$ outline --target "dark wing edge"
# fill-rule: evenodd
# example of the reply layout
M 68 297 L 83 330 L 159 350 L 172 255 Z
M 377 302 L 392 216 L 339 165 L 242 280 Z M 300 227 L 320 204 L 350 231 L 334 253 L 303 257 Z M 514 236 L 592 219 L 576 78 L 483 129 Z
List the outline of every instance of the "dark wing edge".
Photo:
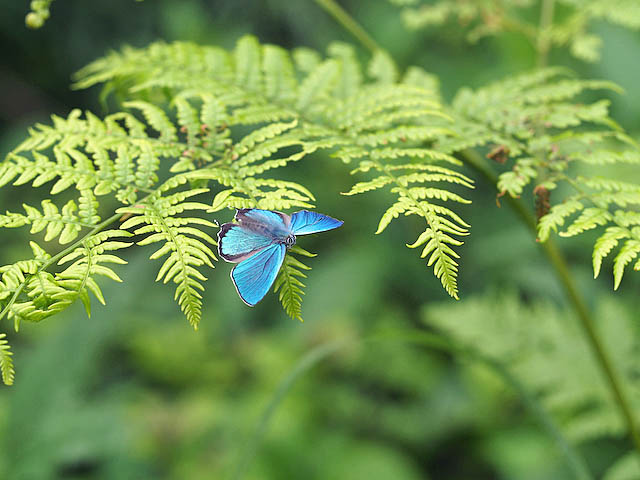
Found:
M 250 251 L 250 252 L 234 255 L 222 253 L 222 246 L 223 240 L 226 235 L 231 228 L 235 227 L 239 227 L 239 225 L 235 223 L 224 223 L 220 228 L 217 235 L 218 253 L 221 258 L 227 262 L 232 263 L 238 263 L 252 256 L 256 253 L 262 250 L 269 245 Z

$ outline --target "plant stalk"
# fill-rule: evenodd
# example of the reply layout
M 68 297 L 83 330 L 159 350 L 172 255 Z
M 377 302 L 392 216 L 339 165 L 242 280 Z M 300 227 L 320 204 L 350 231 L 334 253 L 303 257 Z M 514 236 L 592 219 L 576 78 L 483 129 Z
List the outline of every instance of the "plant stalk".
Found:
M 623 383 L 611 360 L 610 356 L 596 331 L 595 322 L 589 310 L 572 277 L 565 259 L 560 250 L 550 238 L 541 245 L 558 278 L 564 287 L 568 297 L 578 316 L 580 323 L 597 362 L 600 366 L 611 390 L 628 429 L 629 436 L 636 450 L 640 453 L 640 434 L 628 399 L 622 387 Z M 471 150 L 466 150 L 460 154 L 464 162 L 478 172 L 492 185 L 497 185 L 498 179 L 495 173 L 488 167 L 479 154 Z M 529 229 L 537 236 L 536 222 L 531 212 L 526 208 L 521 200 L 507 196 L 506 200 Z
M 366 48 L 373 54 L 381 49 L 372 37 L 334 0 L 313 0 L 330 15 L 350 33 Z
M 537 57 L 537 64 L 538 68 L 543 68 L 547 66 L 548 56 L 551 45 L 549 34 L 549 30 L 553 23 L 555 0 L 542 0 L 539 25 L 537 35 L 537 43 L 536 47 L 538 56 Z

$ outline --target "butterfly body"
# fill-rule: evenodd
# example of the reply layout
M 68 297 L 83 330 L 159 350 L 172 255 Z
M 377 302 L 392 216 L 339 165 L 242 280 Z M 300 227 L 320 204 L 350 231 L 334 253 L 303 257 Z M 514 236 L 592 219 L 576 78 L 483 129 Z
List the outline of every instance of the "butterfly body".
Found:
M 281 212 L 256 209 L 238 209 L 234 217 L 237 223 L 224 223 L 218 234 L 218 252 L 225 261 L 238 264 L 231 270 L 231 278 L 241 299 L 252 307 L 263 298 L 271 287 L 284 260 L 286 251 L 296 243 L 296 236 L 326 231 L 342 226 L 343 222 L 321 214 L 305 210 L 297 212 L 290 216 Z

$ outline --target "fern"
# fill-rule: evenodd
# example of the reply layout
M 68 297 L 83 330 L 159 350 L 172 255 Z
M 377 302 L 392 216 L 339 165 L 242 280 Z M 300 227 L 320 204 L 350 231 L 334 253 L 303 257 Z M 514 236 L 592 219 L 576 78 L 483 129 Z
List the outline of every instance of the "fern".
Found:
M 496 151 L 509 152 L 503 156 L 507 170 L 499 175 L 498 186 L 501 195 L 519 196 L 535 181 L 534 193 L 545 191 L 545 202 L 550 202 L 550 209 L 541 208 L 538 226 L 538 239 L 545 242 L 553 231 L 565 237 L 574 236 L 593 229 L 604 229 L 600 239 L 596 241 L 593 254 L 594 275 L 598 277 L 603 259 L 620 245 L 620 249 L 614 260 L 614 289 L 619 287 L 626 266 L 635 260 L 639 252 L 640 216 L 636 210 L 640 202 L 640 186 L 618 180 L 583 174 L 599 166 L 619 163 L 636 164 L 640 162 L 640 149 L 615 123 L 608 115 L 608 101 L 601 100 L 590 103 L 578 103 L 577 96 L 586 91 L 618 88 L 606 82 L 575 79 L 563 70 L 553 68 L 514 77 L 476 90 L 463 89 L 454 98 L 451 112 L 460 135 L 439 140 L 438 149 L 452 153 L 482 145 L 501 145 Z M 573 191 L 562 200 L 557 197 L 563 184 Z M 640 264 L 635 263 L 633 268 L 640 269 Z
M 302 154 L 324 149 L 347 163 L 357 159 L 360 165 L 356 172 L 375 170 L 383 174 L 377 181 L 389 186 L 399 199 L 390 211 L 421 217 L 426 225 L 421 244 L 431 239 L 423 253 L 447 292 L 457 299 L 457 254 L 452 248 L 462 243 L 454 237 L 467 234 L 467 224 L 450 209 L 437 202 L 466 202 L 462 197 L 439 185 L 454 184 L 470 187 L 472 181 L 454 170 L 461 164 L 449 155 L 426 145 L 433 141 L 454 134 L 445 124 L 448 118 L 434 93 L 418 85 L 419 71 L 414 69 L 398 84 L 398 73 L 390 59 L 382 53 L 375 55 L 367 69 L 371 78 L 367 81 L 351 47 L 343 44 L 329 46 L 329 58 L 323 61 L 319 55 L 307 50 L 297 50 L 291 55 L 276 46 L 260 45 L 252 36 L 239 40 L 235 51 L 228 53 L 216 47 L 201 47 L 188 43 L 155 44 L 145 49 L 128 48 L 96 61 L 77 74 L 76 88 L 84 88 L 101 83 L 116 88 L 124 88 L 125 96 L 168 93 L 173 98 L 202 98 L 216 91 L 216 99 L 228 112 L 228 125 L 252 125 L 264 123 L 253 135 L 266 138 L 274 132 L 284 132 L 275 140 L 265 139 L 264 148 L 299 145 L 303 152 L 264 165 L 279 165 L 300 158 Z M 277 193 L 261 196 L 255 192 L 246 194 L 255 185 L 245 170 L 240 170 L 241 178 L 227 180 L 231 188 L 216 195 L 212 209 L 257 205 L 274 209 L 273 197 L 282 198 L 281 185 L 273 185 Z M 240 166 L 253 160 L 243 147 L 235 151 Z M 377 188 L 373 184 L 358 184 L 349 194 Z M 298 189 L 296 203 L 312 200 L 308 192 Z M 157 70 L 164 71 L 162 76 L 152 75 Z M 383 217 L 383 223 L 388 223 L 389 213 Z
M 176 193 L 167 197 L 154 197 L 143 205 L 119 209 L 118 213 L 133 215 L 121 225 L 122 229 L 135 228 L 134 235 L 147 235 L 137 245 L 146 245 L 162 242 L 162 246 L 151 255 L 151 260 L 167 256 L 155 280 L 165 283 L 172 281 L 177 285 L 175 296 L 181 309 L 192 326 L 197 329 L 202 309 L 202 302 L 200 293 L 204 288 L 201 283 L 207 279 L 197 268 L 203 265 L 213 268 L 212 260 L 217 259 L 208 245 L 215 245 L 213 238 L 195 226 L 216 227 L 213 223 L 204 219 L 195 217 L 188 218 L 176 216 L 186 211 L 208 210 L 208 205 L 196 202 L 186 202 L 187 199 L 208 191 L 207 189 L 197 189 L 189 191 Z
M 425 320 L 464 346 L 474 349 L 503 365 L 531 391 L 536 392 L 542 403 L 556 419 L 566 436 L 577 445 L 599 439 L 626 436 L 626 427 L 616 412 L 614 401 L 587 345 L 575 341 L 579 326 L 572 315 L 549 304 L 523 305 L 512 292 L 468 299 L 463 304 L 432 306 L 426 309 Z M 598 324 L 598 332 L 613 355 L 613 361 L 622 374 L 635 412 L 640 412 L 640 384 L 637 377 L 635 359 L 639 345 L 636 324 L 618 304 L 610 300 L 601 304 L 598 315 L 603 321 Z M 636 460 L 632 467 L 629 460 L 621 459 L 618 466 L 614 465 L 608 478 L 613 478 L 616 470 L 635 472 L 633 476 L 621 478 L 634 478 L 638 476 L 637 453 L 633 453 Z
M 458 251 L 470 227 L 451 206 L 469 204 L 462 191 L 473 186 L 472 180 L 460 172 L 461 162 L 453 156 L 468 147 L 497 145 L 508 170 L 500 176 L 500 194 L 521 195 L 532 182 L 546 193 L 539 226 L 539 239 L 544 241 L 552 230 L 568 236 L 603 227 L 607 236 L 596 244 L 593 269 L 597 276 L 602 260 L 623 241 L 613 263 L 616 288 L 626 266 L 637 258 L 639 218 L 630 207 L 637 204 L 638 188 L 622 182 L 576 174 L 574 164 L 594 165 L 640 161 L 636 146 L 608 116 L 608 102 L 578 103 L 576 97 L 586 91 L 617 88 L 608 82 L 577 80 L 561 69 L 547 69 L 501 81 L 475 91 L 462 89 L 449 107 L 442 106 L 435 78 L 414 66 L 402 77 L 386 54 L 378 52 L 365 69 L 357 61 L 352 47 L 333 43 L 326 59 L 306 48 L 289 53 L 273 45 L 261 45 L 252 37 L 243 37 L 233 51 L 184 43 L 156 43 L 144 49 L 126 48 L 94 62 L 76 75 L 76 88 L 102 84 L 121 93 L 125 110 L 100 118 L 74 110 L 67 118 L 53 117 L 53 125 L 36 125 L 0 166 L 0 186 L 51 183 L 50 197 L 65 191 L 78 193 L 61 208 L 52 198 L 43 200 L 40 208 L 24 206 L 25 213 L 8 212 L 0 217 L 0 227 L 31 226 L 31 233 L 45 232 L 45 241 L 56 239 L 74 249 L 123 215 L 128 217 L 123 226 L 146 236 L 139 244 L 162 242 L 153 259 L 167 255 L 157 279 L 176 283 L 176 299 L 192 326 L 197 326 L 201 316 L 202 269 L 213 266 L 211 223 L 198 216 L 182 217 L 183 210 L 215 211 L 255 207 L 274 210 L 314 207 L 315 197 L 304 186 L 274 176 L 274 171 L 319 150 L 354 166 L 351 173 L 364 176 L 345 195 L 385 189 L 396 198 L 382 215 L 375 233 L 382 233 L 399 215 L 421 217 L 422 233 L 407 246 L 421 249 L 421 254 L 451 297 L 458 298 Z M 300 296 L 290 279 L 287 288 L 279 282 L 282 304 L 289 315 L 300 318 Z M 45 273 L 52 263 L 45 261 L 16 280 L 20 286 Z M 577 191 L 559 203 L 553 191 L 562 182 Z M 5 313 L 20 305 L 24 285 Z M 166 103 L 150 104 L 145 98 L 164 98 Z M 211 203 L 201 200 L 206 191 L 214 194 Z M 87 296 L 66 289 L 70 299 Z M 555 203 L 546 213 L 549 198 Z M 12 289 L 0 294 L 11 298 Z M 296 266 L 291 259 L 286 272 Z M 297 277 L 290 272 L 280 278 Z
M 15 374 L 12 357 L 13 354 L 8 343 L 6 339 L 6 334 L 0 332 L 0 369 L 2 376 L 4 384 L 9 385 L 13 384 Z
M 568 10 L 558 21 L 546 28 L 530 22 L 527 10 L 539 3 L 532 0 L 521 0 L 509 2 L 494 0 L 479 2 L 472 0 L 439 0 L 435 2 L 424 0 L 388 0 L 401 8 L 401 16 L 406 26 L 411 29 L 431 28 L 448 25 L 455 23 L 458 30 L 466 33 L 467 41 L 476 42 L 482 38 L 507 33 L 517 33 L 528 39 L 537 48 L 541 39 L 556 47 L 566 47 L 574 57 L 590 62 L 599 61 L 602 39 L 590 30 L 591 25 L 601 19 L 616 25 L 635 30 L 640 29 L 640 7 L 635 0 L 617 0 L 604 2 L 600 0 L 557 0 Z
M 274 283 L 274 292 L 279 293 L 279 299 L 288 316 L 298 320 L 303 321 L 302 314 L 302 295 L 304 295 L 303 289 L 305 286 L 301 279 L 306 277 L 305 271 L 311 270 L 309 267 L 293 256 L 294 254 L 307 257 L 314 257 L 316 255 L 305 250 L 298 246 L 295 246 L 290 249 L 285 257 L 282 267 Z
M 69 266 L 54 276 L 51 288 L 44 288 L 37 294 L 48 297 L 56 303 L 47 306 L 51 315 L 64 309 L 78 297 L 83 303 L 89 316 L 91 311 L 90 306 L 89 291 L 104 305 L 105 303 L 104 297 L 95 279 L 99 275 L 121 283 L 120 277 L 109 267 L 103 264 L 126 264 L 127 262 L 111 252 L 129 247 L 131 243 L 113 239 L 130 237 L 128 232 L 116 230 L 107 230 L 96 234 L 85 240 L 82 245 L 60 259 L 57 264 L 62 265 L 74 261 Z
M 90 292 L 103 304 L 104 298 L 96 280 L 100 275 L 119 282 L 119 276 L 107 264 L 126 264 L 117 251 L 132 245 L 117 238 L 144 234 L 137 243 L 142 246 L 158 242 L 162 243 L 151 259 L 166 257 L 156 279 L 176 284 L 176 299 L 190 324 L 197 328 L 202 312 L 201 290 L 205 276 L 200 270 L 213 267 L 215 242 L 207 231 L 216 224 L 198 216 L 183 216 L 186 211 L 212 212 L 227 208 L 259 207 L 268 209 L 313 208 L 313 194 L 302 185 L 272 176 L 274 170 L 302 158 L 317 148 L 305 142 L 301 132 L 294 132 L 298 121 L 274 122 L 243 132 L 234 144 L 231 129 L 241 114 L 209 93 L 184 92 L 174 97 L 169 111 L 135 98 L 123 105 L 130 110 L 115 113 L 102 118 L 75 110 L 66 118 L 54 116 L 52 125 L 38 124 L 30 130 L 28 138 L 9 153 L 0 165 L 0 187 L 30 184 L 35 187 L 51 184 L 48 197 L 42 200 L 39 208 L 24 204 L 24 212 L 7 212 L 0 216 L 0 228 L 30 227 L 31 235 L 43 234 L 45 244 L 55 240 L 67 247 L 55 254 L 32 241 L 33 258 L 0 267 L 0 318 L 7 316 L 18 327 L 21 321 L 39 322 L 62 311 L 79 299 L 90 313 Z M 203 203 L 204 195 L 216 191 L 212 203 Z M 67 198 L 63 206 L 54 197 L 64 193 Z M 121 217 L 124 221 L 118 230 L 112 227 Z
M 41 202 L 42 211 L 34 207 L 24 204 L 25 214 L 7 212 L 5 215 L 0 215 L 0 227 L 20 227 L 26 225 L 31 225 L 30 234 L 46 231 L 44 239 L 47 242 L 57 238 L 60 244 L 66 244 L 76 239 L 83 228 L 91 228 L 100 222 L 100 218 L 97 214 L 97 203 L 91 190 L 87 189 L 80 192 L 79 208 L 73 200 L 69 200 L 60 210 L 51 200 L 47 199 Z

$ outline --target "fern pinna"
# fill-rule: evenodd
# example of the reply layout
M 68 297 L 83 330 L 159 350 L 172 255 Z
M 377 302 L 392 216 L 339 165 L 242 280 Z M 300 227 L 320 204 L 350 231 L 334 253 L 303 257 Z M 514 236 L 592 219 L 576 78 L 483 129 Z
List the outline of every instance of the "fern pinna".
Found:
M 570 237 L 598 227 L 603 230 L 595 244 L 593 254 L 594 276 L 598 276 L 604 258 L 619 247 L 613 261 L 614 288 L 618 288 L 626 266 L 635 260 L 640 252 L 640 214 L 636 211 L 640 202 L 640 186 L 619 179 L 602 177 L 598 167 L 615 164 L 640 164 L 640 148 L 608 115 L 609 100 L 598 100 L 591 103 L 578 102 L 575 98 L 587 90 L 617 90 L 616 86 L 604 81 L 588 81 L 574 78 L 565 70 L 549 68 L 511 78 L 476 90 L 462 89 L 452 101 L 451 114 L 461 135 L 439 142 L 438 147 L 447 152 L 461 152 L 468 148 L 486 145 L 499 146 L 487 155 L 503 164 L 497 185 L 500 195 L 520 196 L 529 185 L 538 205 L 538 240 L 545 242 L 552 231 L 560 231 L 560 236 Z M 633 269 L 640 270 L 640 260 L 636 260 Z
M 350 46 L 333 44 L 326 59 L 306 48 L 289 53 L 275 46 L 261 46 L 253 37 L 244 37 L 233 52 L 187 44 L 155 44 L 143 50 L 126 49 L 95 62 L 78 74 L 77 88 L 104 82 L 123 93 L 123 110 L 102 118 L 75 110 L 67 118 L 53 117 L 52 125 L 34 125 L 27 139 L 7 155 L 0 167 L 0 186 L 51 184 L 50 196 L 39 205 L 24 205 L 24 212 L 8 212 L 0 216 L 0 227 L 30 226 L 32 234 L 45 232 L 45 242 L 56 240 L 65 247 L 44 249 L 34 243 L 34 259 L 1 267 L 0 304 L 2 315 L 15 321 L 39 321 L 64 309 L 79 297 L 89 309 L 89 292 L 103 300 L 96 278 L 103 276 L 119 281 L 116 271 L 104 264 L 124 263 L 121 251 L 132 245 L 159 244 L 151 259 L 164 258 L 156 280 L 176 283 L 176 300 L 192 326 L 197 327 L 203 309 L 201 295 L 207 272 L 215 263 L 212 212 L 237 208 L 288 209 L 296 207 L 313 208 L 315 198 L 303 185 L 272 176 L 272 171 L 322 149 L 346 162 L 358 162 L 354 173 L 375 173 L 374 179 L 356 184 L 347 195 L 388 187 L 398 198 L 381 219 L 378 233 L 400 214 L 420 216 L 426 229 L 410 247 L 424 246 L 422 253 L 449 294 L 457 298 L 457 246 L 469 226 L 446 203 L 467 201 L 448 186 L 472 187 L 472 181 L 454 169 L 462 162 L 427 145 L 454 132 L 441 122 L 449 120 L 434 92 L 421 86 L 426 75 L 415 69 L 401 79 L 390 59 L 381 53 L 370 62 L 367 79 Z M 301 319 L 302 272 L 309 268 L 296 258 L 288 257 L 274 286 L 288 315 Z M 13 371 L 9 360 L 2 362 L 5 382 L 11 382 Z M 292 252 L 308 257 L 312 255 L 300 248 Z M 64 271 L 59 263 L 74 262 Z

